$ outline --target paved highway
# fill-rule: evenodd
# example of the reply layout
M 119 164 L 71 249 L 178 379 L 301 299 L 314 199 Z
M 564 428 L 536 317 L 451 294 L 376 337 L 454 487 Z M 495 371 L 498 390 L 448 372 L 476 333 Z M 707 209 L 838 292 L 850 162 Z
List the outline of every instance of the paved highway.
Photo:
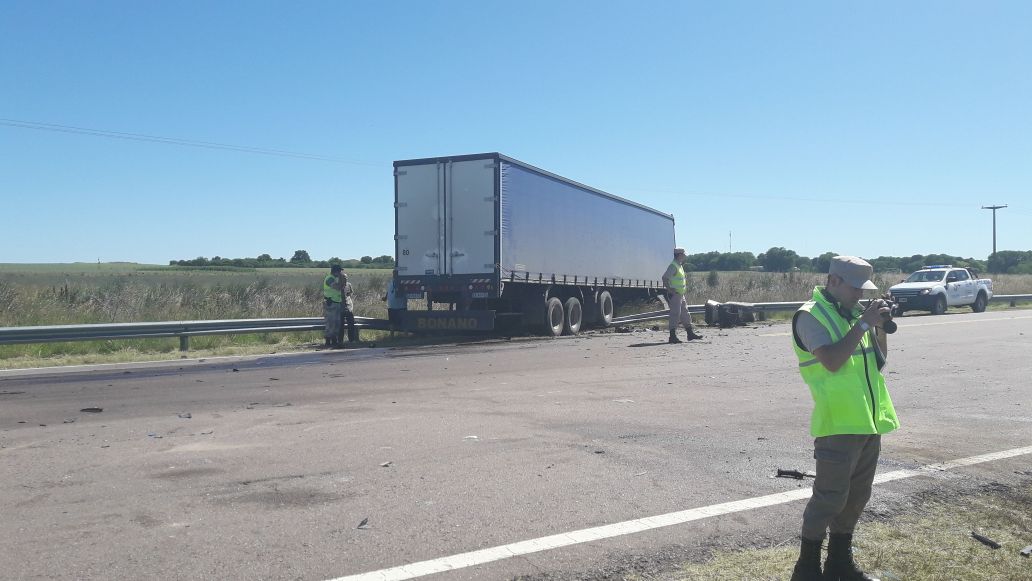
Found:
M 812 469 L 808 392 L 796 370 L 786 322 L 708 331 L 704 341 L 667 346 L 665 331 L 590 334 L 555 340 L 499 340 L 418 348 L 353 350 L 252 358 L 0 372 L 0 576 L 12 579 L 339 579 L 610 579 L 631 571 L 661 575 L 682 560 L 703 558 L 711 548 L 794 543 L 808 482 L 772 478 L 777 468 Z M 992 482 L 1028 482 L 1032 457 L 1032 310 L 903 317 L 891 341 L 887 379 L 904 428 L 886 437 L 879 473 L 906 476 L 878 485 L 867 518 L 890 518 L 924 494 L 961 493 Z M 901 471 L 974 456 L 970 465 L 914 474 Z

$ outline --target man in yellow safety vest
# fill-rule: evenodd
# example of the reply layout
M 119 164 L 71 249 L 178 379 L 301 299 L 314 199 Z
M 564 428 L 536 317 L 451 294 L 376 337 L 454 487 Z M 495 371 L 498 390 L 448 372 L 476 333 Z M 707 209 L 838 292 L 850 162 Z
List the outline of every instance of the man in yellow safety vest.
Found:
M 669 343 L 683 343 L 676 335 L 677 325 L 683 325 L 687 332 L 687 341 L 704 338 L 695 331 L 685 298 L 686 290 L 686 278 L 683 266 L 686 260 L 686 254 L 683 248 L 674 248 L 674 259 L 662 276 L 663 283 L 666 288 L 666 296 L 669 307 Z
M 858 305 L 864 290 L 878 290 L 871 278 L 874 269 L 867 261 L 851 256 L 832 257 L 826 286 L 815 288 L 811 297 L 793 317 L 793 344 L 802 377 L 809 387 L 815 404 L 811 417 L 811 435 L 815 437 L 816 476 L 811 497 L 804 511 L 800 555 L 793 572 L 792 581 L 870 581 L 874 579 L 859 569 L 853 559 L 852 538 L 855 526 L 870 497 L 880 450 L 880 435 L 898 429 L 899 423 L 880 369 L 884 365 L 887 343 L 883 326 L 891 310 L 882 299 L 872 299 L 865 309 Z M 822 575 L 820 559 L 825 532 L 830 532 L 827 557 Z
M 324 277 L 323 284 L 325 329 L 324 336 L 326 346 L 335 347 L 341 346 L 340 336 L 342 313 L 342 267 L 338 263 L 331 266 L 330 274 Z

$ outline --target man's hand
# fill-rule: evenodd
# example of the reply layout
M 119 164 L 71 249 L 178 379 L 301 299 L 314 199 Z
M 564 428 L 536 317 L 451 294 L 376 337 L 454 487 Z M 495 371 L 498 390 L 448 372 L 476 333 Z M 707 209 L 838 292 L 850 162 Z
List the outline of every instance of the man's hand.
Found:
M 861 320 L 865 322 L 872 327 L 881 325 L 885 319 L 890 316 L 890 308 L 884 300 L 880 299 L 872 299 L 868 304 L 861 316 Z

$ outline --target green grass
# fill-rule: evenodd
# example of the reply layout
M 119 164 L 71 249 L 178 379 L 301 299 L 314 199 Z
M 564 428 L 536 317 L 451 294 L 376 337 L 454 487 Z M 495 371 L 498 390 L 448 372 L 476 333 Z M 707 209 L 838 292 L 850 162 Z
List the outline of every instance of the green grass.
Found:
M 970 496 L 939 494 L 914 504 L 910 513 L 888 522 L 860 523 L 855 540 L 857 564 L 884 581 L 941 581 L 954 580 L 977 581 L 1026 581 L 1032 578 L 1032 559 L 1020 556 L 1020 549 L 1032 543 L 1032 486 L 1021 487 L 991 486 L 979 494 Z M 678 573 L 664 578 L 668 581 L 767 580 L 787 580 L 798 554 L 798 545 L 795 540 L 783 546 L 750 550 L 714 553 L 707 562 L 684 564 Z M 1002 548 L 994 550 L 972 538 L 971 531 L 976 531 L 1002 544 Z

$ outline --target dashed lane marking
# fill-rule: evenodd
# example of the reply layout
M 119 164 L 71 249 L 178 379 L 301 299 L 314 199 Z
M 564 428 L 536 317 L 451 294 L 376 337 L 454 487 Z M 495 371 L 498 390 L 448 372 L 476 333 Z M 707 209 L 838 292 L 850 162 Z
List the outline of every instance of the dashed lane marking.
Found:
M 790 491 L 653 516 L 532 539 L 485 549 L 358 574 L 335 578 L 329 581 L 400 581 L 448 571 L 456 570 L 523 555 L 676 525 L 717 516 L 783 504 L 808 498 L 813 493 L 810 488 Z M 911 470 L 899 470 L 877 475 L 874 482 L 878 484 L 1024 455 L 1032 454 L 1032 446 L 1028 446 L 940 463 L 927 465 Z

